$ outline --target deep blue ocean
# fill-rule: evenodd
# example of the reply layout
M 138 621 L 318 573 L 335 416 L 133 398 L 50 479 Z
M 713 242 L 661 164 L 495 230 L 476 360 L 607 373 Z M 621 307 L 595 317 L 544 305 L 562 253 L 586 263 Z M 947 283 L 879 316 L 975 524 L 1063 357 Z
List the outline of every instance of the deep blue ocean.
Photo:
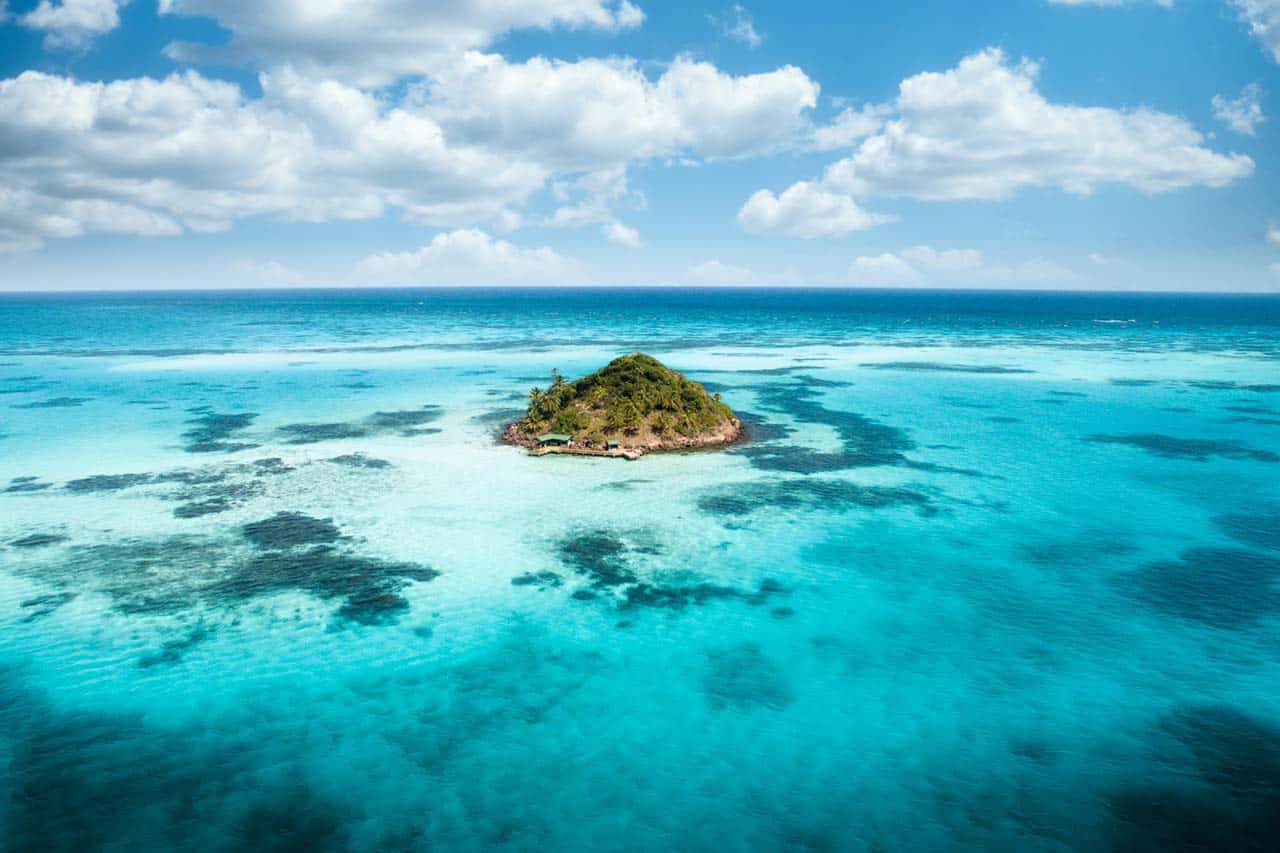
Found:
M 332 291 L 0 295 L 0 846 L 8 850 L 706 850 L 1275 850 L 1280 833 L 1280 297 L 757 290 L 368 290 Z M 750 440 L 729 450 L 624 460 L 528 456 L 496 438 L 554 368 L 573 378 L 630 351 L 646 351 L 719 393 L 750 425 Z

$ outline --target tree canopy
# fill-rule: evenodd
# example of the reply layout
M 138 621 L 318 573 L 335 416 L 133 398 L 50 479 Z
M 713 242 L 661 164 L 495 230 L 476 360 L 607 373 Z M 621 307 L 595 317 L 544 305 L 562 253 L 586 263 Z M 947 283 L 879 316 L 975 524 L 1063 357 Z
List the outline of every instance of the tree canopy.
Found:
M 526 436 L 549 431 L 597 441 L 620 439 L 645 433 L 660 437 L 671 434 L 690 437 L 718 428 L 735 419 L 733 411 L 715 395 L 709 394 L 704 387 L 645 354 L 637 353 L 615 359 L 602 369 L 572 382 L 567 381 L 555 370 L 549 388 L 532 388 L 526 416 L 516 426 Z

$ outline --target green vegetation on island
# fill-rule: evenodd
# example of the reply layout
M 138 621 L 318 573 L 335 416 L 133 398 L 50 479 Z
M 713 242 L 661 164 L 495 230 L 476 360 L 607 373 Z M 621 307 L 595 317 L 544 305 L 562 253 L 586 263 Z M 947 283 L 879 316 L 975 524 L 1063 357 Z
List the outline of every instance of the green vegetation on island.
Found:
M 617 358 L 601 370 L 571 382 L 554 370 L 549 388 L 533 388 L 525 417 L 507 427 L 506 438 L 514 443 L 530 446 L 548 443 L 547 436 L 582 450 L 631 449 L 639 452 L 668 449 L 682 449 L 728 444 L 740 437 L 741 424 L 729 406 L 700 385 L 645 354 L 637 353 Z

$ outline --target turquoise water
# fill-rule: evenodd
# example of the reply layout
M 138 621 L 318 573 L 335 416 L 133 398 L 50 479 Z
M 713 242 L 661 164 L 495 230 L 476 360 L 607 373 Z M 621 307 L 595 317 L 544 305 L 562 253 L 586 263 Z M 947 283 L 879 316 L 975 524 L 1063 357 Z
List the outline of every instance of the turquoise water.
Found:
M 0 297 L 0 837 L 9 849 L 891 850 L 1270 849 L 1280 829 L 1280 308 L 1277 298 L 739 291 L 371 291 Z M 751 423 L 751 441 L 729 452 L 614 460 L 528 457 L 495 441 L 496 432 L 554 367 L 572 377 L 640 348 L 715 389 Z

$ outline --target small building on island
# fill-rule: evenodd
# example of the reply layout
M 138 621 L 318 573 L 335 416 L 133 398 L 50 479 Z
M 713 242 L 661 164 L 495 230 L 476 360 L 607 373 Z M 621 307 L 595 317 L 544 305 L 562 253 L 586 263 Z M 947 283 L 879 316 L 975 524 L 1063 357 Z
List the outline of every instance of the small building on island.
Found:
M 617 450 L 621 447 L 620 441 L 616 440 L 608 440 L 606 443 L 606 449 L 610 451 Z
M 540 447 L 561 446 L 572 446 L 572 436 L 568 434 L 556 433 L 546 433 L 538 436 L 537 440 Z

